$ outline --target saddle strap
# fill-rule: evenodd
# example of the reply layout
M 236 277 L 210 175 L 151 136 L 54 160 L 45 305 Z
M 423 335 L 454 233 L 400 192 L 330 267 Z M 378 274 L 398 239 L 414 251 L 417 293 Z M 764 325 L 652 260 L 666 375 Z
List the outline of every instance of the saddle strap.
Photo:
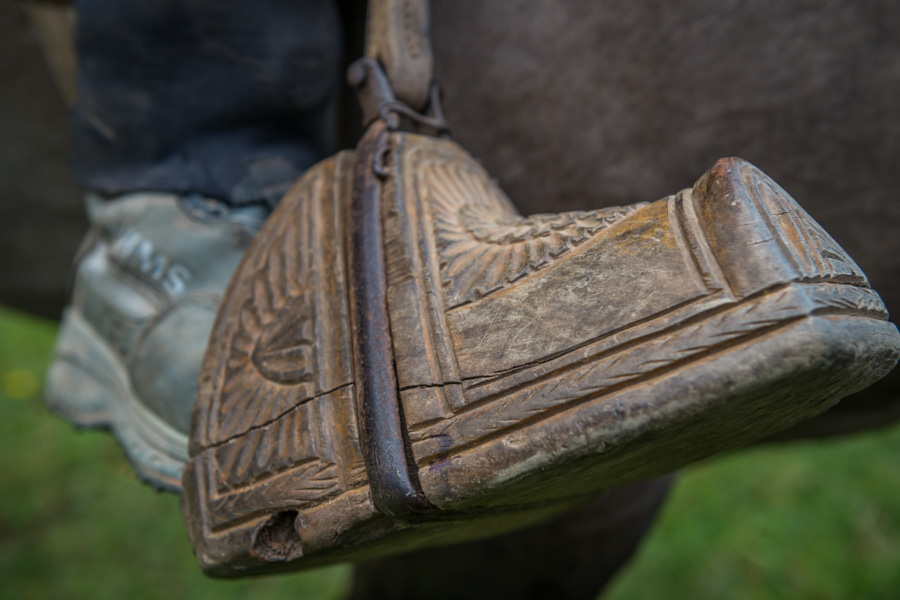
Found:
M 387 75 L 397 99 L 418 111 L 423 111 L 429 101 L 430 88 L 433 77 L 433 56 L 429 35 L 430 13 L 428 0 L 369 0 L 367 12 L 365 52 L 366 56 L 379 61 Z

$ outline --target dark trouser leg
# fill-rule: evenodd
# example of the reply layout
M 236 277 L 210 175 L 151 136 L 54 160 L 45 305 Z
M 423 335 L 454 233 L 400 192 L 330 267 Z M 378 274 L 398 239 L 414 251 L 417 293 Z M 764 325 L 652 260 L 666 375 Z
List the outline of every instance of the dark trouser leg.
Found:
M 337 9 L 331 0 L 262 0 L 250 2 L 199 0 L 123 1 L 77 0 L 77 42 L 80 65 L 77 102 L 73 112 L 76 175 L 85 188 L 109 195 L 141 190 L 192 192 L 238 204 L 262 200 L 274 203 L 297 176 L 332 151 L 333 104 L 341 77 L 342 33 Z

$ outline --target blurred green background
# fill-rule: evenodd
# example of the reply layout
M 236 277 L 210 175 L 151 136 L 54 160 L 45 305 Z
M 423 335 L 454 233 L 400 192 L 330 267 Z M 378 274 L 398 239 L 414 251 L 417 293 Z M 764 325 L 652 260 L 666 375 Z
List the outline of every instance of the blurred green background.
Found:
M 753 449 L 698 465 L 684 472 L 654 530 L 631 565 L 618 577 L 604 597 L 608 600 L 647 598 L 732 599 L 887 599 L 900 597 L 900 428 L 896 428 L 827 442 L 807 442 Z M 338 567 L 294 575 L 226 582 L 206 579 L 197 570 L 181 524 L 176 497 L 156 493 L 136 480 L 113 439 L 102 432 L 77 432 L 43 408 L 40 384 L 55 334 L 55 324 L 0 308 L 0 453 L 4 458 L 0 475 L 0 593 L 3 598 L 181 598 L 338 599 L 349 588 L 349 567 Z

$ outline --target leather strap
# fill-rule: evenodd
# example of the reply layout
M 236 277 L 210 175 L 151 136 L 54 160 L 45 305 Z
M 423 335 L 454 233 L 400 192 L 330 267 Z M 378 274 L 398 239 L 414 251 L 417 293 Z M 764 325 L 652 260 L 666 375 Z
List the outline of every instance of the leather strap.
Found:
M 429 35 L 430 13 L 428 0 L 369 0 L 366 27 L 366 56 L 378 60 L 386 73 L 397 99 L 418 111 L 423 111 L 428 104 L 431 84 L 433 77 L 433 57 Z

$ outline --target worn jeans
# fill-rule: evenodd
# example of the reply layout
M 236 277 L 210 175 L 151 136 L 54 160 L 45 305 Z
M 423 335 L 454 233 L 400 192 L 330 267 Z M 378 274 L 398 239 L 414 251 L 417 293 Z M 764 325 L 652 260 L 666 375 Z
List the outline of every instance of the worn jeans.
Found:
M 143 190 L 195 193 L 237 204 L 265 201 L 273 205 L 298 175 L 333 151 L 334 106 L 341 78 L 343 35 L 339 12 L 333 0 L 77 0 L 78 98 L 72 113 L 76 177 L 86 189 L 107 195 Z

